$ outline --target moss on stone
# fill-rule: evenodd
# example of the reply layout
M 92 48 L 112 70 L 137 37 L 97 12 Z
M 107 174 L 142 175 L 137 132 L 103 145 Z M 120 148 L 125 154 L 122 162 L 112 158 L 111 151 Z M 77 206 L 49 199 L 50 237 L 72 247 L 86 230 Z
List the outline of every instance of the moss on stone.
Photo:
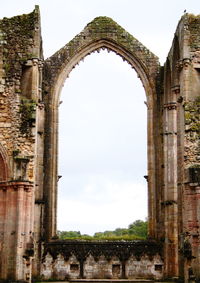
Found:
M 190 168 L 200 168 L 200 164 L 194 164 L 189 167 Z
M 34 42 L 35 26 L 38 20 L 35 11 L 31 13 L 13 17 L 11 18 L 4 18 L 0 20 L 0 24 L 1 36 L 3 44 L 3 52 L 4 70 L 7 77 L 13 77 L 14 73 L 20 76 L 21 72 L 21 66 L 24 62 L 32 58 L 32 52 L 31 52 Z M 15 48 L 13 53 L 13 45 Z
M 200 96 L 198 96 L 194 101 L 190 101 L 184 104 L 185 112 L 185 124 L 190 126 L 189 127 L 187 130 L 188 131 L 196 132 L 197 134 L 197 138 L 199 138 L 200 136 Z
M 140 48 L 144 50 L 147 54 L 151 54 L 155 57 L 157 57 L 153 54 L 145 47 L 134 37 L 123 28 L 115 22 L 115 21 L 108 17 L 97 17 L 85 27 L 88 29 L 90 33 L 91 31 L 91 36 L 94 38 L 98 38 L 100 33 L 103 37 L 104 35 L 106 39 L 110 33 L 115 35 L 115 39 L 118 44 L 127 46 L 127 49 L 129 49 L 131 45 L 135 42 L 135 43 L 139 44 Z
M 186 111 L 185 114 L 185 122 L 187 125 L 191 123 L 192 122 L 191 117 L 191 115 L 189 111 Z
M 187 15 L 187 19 L 188 29 L 190 33 L 189 41 L 192 51 L 199 50 L 200 38 L 199 30 L 200 28 L 200 15 L 188 14 Z
M 144 46 L 134 37 L 109 17 L 97 17 L 85 27 L 83 31 L 76 36 L 67 44 L 53 55 L 45 61 L 43 70 L 45 79 L 48 75 L 48 82 L 45 84 L 49 86 L 54 84 L 54 80 L 57 78 L 57 74 L 61 72 L 72 59 L 73 62 L 73 57 L 77 54 L 81 54 L 81 51 L 89 50 L 89 54 L 94 51 L 101 48 L 106 48 L 111 49 L 115 52 L 130 64 L 134 67 L 133 65 L 122 53 L 127 54 L 129 58 L 134 58 L 138 62 L 144 73 L 153 81 L 157 76 L 159 72 L 160 66 L 158 57 L 151 52 Z M 98 42 L 102 42 L 102 44 L 96 44 L 96 49 L 93 50 L 88 47 Z M 54 72 L 56 75 L 49 73 Z M 88 54 L 85 54 L 86 57 Z
M 187 14 L 188 22 L 189 24 L 193 24 L 199 22 L 200 20 L 200 14 L 196 15 L 192 14 Z
M 190 129 L 193 131 L 200 132 L 200 122 L 196 122 L 198 123 L 194 123 L 192 124 Z
M 5 73 L 9 73 L 10 71 L 11 65 L 7 62 L 5 62 L 3 66 L 3 67 L 5 71 Z
M 26 99 L 22 99 L 20 105 L 19 111 L 21 118 L 20 130 L 22 134 L 25 134 L 26 136 L 30 135 L 31 131 L 31 129 L 33 126 L 35 122 L 36 108 L 36 102 L 33 100 Z

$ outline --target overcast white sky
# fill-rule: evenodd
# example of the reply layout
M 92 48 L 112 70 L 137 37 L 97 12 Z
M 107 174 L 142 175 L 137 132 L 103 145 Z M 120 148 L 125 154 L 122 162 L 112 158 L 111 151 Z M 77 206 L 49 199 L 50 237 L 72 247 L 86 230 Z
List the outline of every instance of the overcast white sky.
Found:
M 83 233 L 92 234 L 97 231 L 102 231 L 126 226 L 137 219 L 144 219 L 147 215 L 147 190 L 145 181 L 143 177 L 146 173 L 146 118 L 145 93 L 137 76 L 127 63 L 113 53 L 103 51 L 99 54 L 93 54 L 85 58 L 85 61 L 72 71 L 63 88 L 61 98 L 63 102 L 60 106 L 60 153 L 59 174 L 63 176 L 59 183 L 58 224 L 58 230 L 79 230 Z M 163 64 L 169 50 L 177 24 L 185 9 L 189 13 L 200 14 L 200 0 L 194 0 L 97 0 L 37 0 L 7 0 L 2 2 L 0 13 L 0 18 L 31 12 L 35 5 L 39 5 L 41 13 L 43 44 L 45 58 L 50 56 L 69 41 L 97 16 L 106 16 L 110 17 L 123 27 L 156 55 L 160 58 L 161 65 Z

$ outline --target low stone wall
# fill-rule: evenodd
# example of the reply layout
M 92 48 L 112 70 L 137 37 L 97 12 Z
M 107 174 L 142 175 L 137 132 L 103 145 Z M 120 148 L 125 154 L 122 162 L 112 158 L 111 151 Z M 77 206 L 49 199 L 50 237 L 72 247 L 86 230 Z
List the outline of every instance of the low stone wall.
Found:
M 91 279 L 120 279 L 118 278 L 127 279 L 150 279 L 159 280 L 163 278 L 162 246 L 152 241 L 116 241 L 112 242 L 108 241 L 89 242 L 85 241 L 54 241 L 45 245 L 41 270 L 41 276 L 43 280 L 56 279 L 54 280 L 76 279 L 80 278 Z

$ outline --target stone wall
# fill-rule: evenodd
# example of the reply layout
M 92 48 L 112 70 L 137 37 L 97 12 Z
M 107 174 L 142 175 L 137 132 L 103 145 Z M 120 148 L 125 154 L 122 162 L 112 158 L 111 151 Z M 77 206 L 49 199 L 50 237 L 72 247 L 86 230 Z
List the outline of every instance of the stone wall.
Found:
M 129 242 L 124 241 L 108 242 L 103 241 L 95 242 L 73 241 L 54 241 L 46 245 L 43 258 L 41 272 L 41 278 L 45 280 L 52 279 L 58 280 L 77 279 L 83 278 L 86 279 L 149 279 L 160 280 L 163 276 L 162 246 L 157 244 L 154 242 L 141 241 Z
M 165 88 L 163 101 L 166 105 L 164 112 L 163 119 L 165 127 L 164 140 L 165 149 L 164 188 L 164 201 L 170 203 L 162 209 L 168 210 L 165 219 L 165 231 L 164 238 L 169 241 L 176 255 L 176 275 L 187 280 L 194 277 L 200 278 L 200 267 L 199 252 L 200 248 L 199 233 L 199 225 L 200 221 L 199 212 L 199 191 L 200 185 L 199 174 L 200 160 L 199 156 L 200 144 L 199 145 L 200 129 L 199 125 L 200 117 L 200 62 L 199 58 L 200 44 L 200 38 L 199 34 L 200 28 L 200 16 L 196 16 L 189 14 L 185 14 L 179 23 L 175 34 L 171 50 L 169 52 L 165 66 Z M 171 267 L 168 258 L 169 251 L 166 248 L 166 254 L 164 257 L 166 261 L 166 273 L 169 274 Z M 171 230 L 167 229 L 170 222 Z
M 0 269 L 1 279 L 13 279 L 17 278 L 29 280 L 31 277 L 31 262 L 34 254 L 33 229 L 33 203 L 34 195 L 33 184 L 29 182 L 18 182 L 13 181 L 11 182 L 0 182 L 0 207 L 1 209 L 0 218 Z
M 0 256 L 1 260 L 0 265 L 0 279 L 23 280 L 31 280 L 32 259 L 34 251 L 34 211 L 35 192 L 37 187 L 35 182 L 36 178 L 35 175 L 37 160 L 37 136 L 40 93 L 39 89 L 40 67 L 42 57 L 41 50 L 40 21 L 38 6 L 32 13 L 11 18 L 3 18 L 0 22 L 0 131 L 0 203 Z
M 151 237 L 157 237 L 157 231 L 156 227 L 157 223 L 157 202 L 155 198 L 157 194 L 156 179 L 156 173 L 158 165 L 157 159 L 159 158 L 158 151 L 155 150 L 157 139 L 154 138 L 157 136 L 158 119 L 156 103 L 158 94 L 157 81 L 160 69 L 158 58 L 140 42 L 110 18 L 106 17 L 98 17 L 88 24 L 83 30 L 68 43 L 44 62 L 43 75 L 43 91 L 46 110 L 46 114 L 45 135 L 45 195 L 47 202 L 45 212 L 45 218 L 47 223 L 45 230 L 47 238 L 51 238 L 56 232 L 56 212 L 57 180 L 58 140 L 59 126 L 58 114 L 60 94 L 65 81 L 74 67 L 78 66 L 78 62 L 95 51 L 99 52 L 103 49 L 114 52 L 128 62 L 136 71 L 143 84 L 146 94 L 147 103 L 148 129 L 148 168 L 149 220 L 149 233 Z
M 35 278 L 42 275 L 45 279 L 82 278 L 152 278 L 156 279 L 177 277 L 186 281 L 200 278 L 200 176 L 200 48 L 200 16 L 185 14 L 179 22 L 165 66 L 160 68 L 158 58 L 138 41 L 110 18 L 100 17 L 89 23 L 81 33 L 48 59 L 43 60 L 39 9 L 37 5 L 33 13 L 0 20 L 0 190 L 0 279 L 23 280 L 30 283 L 32 274 Z M 148 178 L 149 236 L 155 240 L 163 243 L 163 252 L 159 251 L 159 245 L 154 242 L 117 242 L 109 243 L 67 242 L 51 241 L 56 232 L 58 133 L 58 108 L 61 89 L 66 78 L 79 61 L 92 52 L 105 48 L 114 52 L 125 60 L 135 69 L 143 84 L 147 97 L 148 129 Z
M 80 264 L 76 257 L 72 256 L 66 261 L 63 256 L 59 254 L 55 261 L 49 253 L 45 258 L 45 260 L 42 264 L 41 272 L 41 276 L 42 280 L 47 280 L 51 279 L 58 280 L 63 280 L 80 279 Z M 163 278 L 163 262 L 159 255 L 149 259 L 148 255 L 144 255 L 139 261 L 133 256 L 131 256 L 125 265 L 126 272 L 124 279 L 146 279 L 159 280 Z M 93 256 L 89 255 L 84 263 L 83 276 L 84 279 L 122 279 L 122 265 L 120 260 L 116 257 L 112 258 L 108 261 L 102 254 L 96 262 Z

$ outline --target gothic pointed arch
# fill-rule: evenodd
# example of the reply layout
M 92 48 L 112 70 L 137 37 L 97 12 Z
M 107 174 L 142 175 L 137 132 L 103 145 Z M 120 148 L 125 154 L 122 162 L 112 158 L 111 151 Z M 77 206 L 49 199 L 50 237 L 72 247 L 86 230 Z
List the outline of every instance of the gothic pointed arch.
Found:
M 98 17 L 88 24 L 83 31 L 76 36 L 62 48 L 44 62 L 43 75 L 43 98 L 45 102 L 46 109 L 45 144 L 45 178 L 46 190 L 45 194 L 48 201 L 46 205 L 46 218 L 49 225 L 46 232 L 47 237 L 51 237 L 56 231 L 56 213 L 57 191 L 57 183 L 58 135 L 58 109 L 61 90 L 64 83 L 73 68 L 85 57 L 95 51 L 99 52 L 102 48 L 114 52 L 128 62 L 135 70 L 142 82 L 146 93 L 148 110 L 148 165 L 148 175 L 150 176 L 148 181 L 149 193 L 152 197 L 155 184 L 155 161 L 154 124 L 155 114 L 154 116 L 157 87 L 156 82 L 159 72 L 160 65 L 157 57 L 137 40 L 137 39 L 127 32 L 113 20 L 107 17 Z M 154 199 L 151 197 L 149 201 L 149 217 L 151 225 L 150 233 L 153 233 L 155 222 L 155 218 L 152 214 L 154 210 Z
M 53 90 L 57 89 L 56 93 L 51 93 L 53 99 L 59 98 L 60 89 L 71 71 L 84 57 L 95 51 L 99 51 L 101 48 L 114 51 L 118 55 L 128 62 L 136 71 L 144 86 L 147 96 L 150 94 L 149 88 L 152 88 L 159 71 L 159 64 L 158 57 L 156 56 L 144 46 L 134 37 L 126 31 L 114 21 L 110 18 L 106 17 L 97 17 L 86 26 L 84 30 L 62 48 L 49 58 L 45 60 L 44 69 L 44 78 L 46 78 L 46 89 L 53 91 Z

